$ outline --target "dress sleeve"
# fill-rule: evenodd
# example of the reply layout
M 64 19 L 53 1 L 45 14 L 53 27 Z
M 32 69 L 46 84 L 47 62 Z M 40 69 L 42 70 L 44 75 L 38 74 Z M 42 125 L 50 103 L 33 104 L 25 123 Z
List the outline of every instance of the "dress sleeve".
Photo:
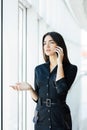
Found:
M 34 76 L 34 87 L 37 94 L 38 94 L 38 89 L 37 76 L 37 71 L 35 67 Z M 38 102 L 38 100 L 36 101 L 33 99 L 35 102 Z
M 37 93 L 38 95 L 38 87 L 37 78 L 38 80 L 37 71 L 35 67 L 35 69 L 34 80 L 34 84 L 35 90 Z
M 77 66 L 73 65 L 74 66 L 69 67 L 65 73 L 65 77 L 60 79 L 56 81 L 56 85 L 57 93 L 59 94 L 63 92 L 67 92 L 69 90 L 75 79 L 77 71 Z

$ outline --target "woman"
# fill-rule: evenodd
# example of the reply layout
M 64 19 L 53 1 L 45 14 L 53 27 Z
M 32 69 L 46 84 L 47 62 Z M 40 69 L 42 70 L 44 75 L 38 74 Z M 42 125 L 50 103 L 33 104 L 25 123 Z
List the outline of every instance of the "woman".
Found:
M 22 83 L 18 83 L 14 86 L 12 86 L 14 89 L 19 90 L 29 90 L 34 101 L 37 103 L 36 108 L 35 115 L 33 120 L 35 124 L 35 130 L 72 130 L 72 126 L 71 115 L 69 107 L 66 103 L 66 98 L 68 91 L 71 87 L 72 83 L 73 83 L 76 76 L 77 70 L 77 66 L 74 65 L 70 63 L 69 59 L 68 59 L 66 46 L 63 38 L 59 33 L 55 32 L 47 32 L 43 37 L 42 42 L 43 54 L 45 62 L 45 63 L 42 64 L 37 66 L 35 69 L 35 89 L 29 84 L 24 82 Z

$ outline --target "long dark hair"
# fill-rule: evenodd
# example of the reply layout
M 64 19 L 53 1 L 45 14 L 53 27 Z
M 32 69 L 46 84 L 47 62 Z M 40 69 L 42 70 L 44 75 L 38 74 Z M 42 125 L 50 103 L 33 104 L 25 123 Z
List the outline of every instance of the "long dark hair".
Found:
M 63 39 L 62 35 L 58 34 L 60 33 L 54 32 L 48 32 L 43 36 L 42 41 L 42 45 L 43 55 L 45 62 L 49 61 L 49 56 L 47 56 L 44 52 L 44 43 L 43 45 L 45 37 L 48 35 L 50 35 L 52 38 L 56 43 L 56 44 L 62 48 L 64 53 L 63 64 L 67 64 L 70 63 L 70 62 L 68 58 L 67 50 L 64 39 Z

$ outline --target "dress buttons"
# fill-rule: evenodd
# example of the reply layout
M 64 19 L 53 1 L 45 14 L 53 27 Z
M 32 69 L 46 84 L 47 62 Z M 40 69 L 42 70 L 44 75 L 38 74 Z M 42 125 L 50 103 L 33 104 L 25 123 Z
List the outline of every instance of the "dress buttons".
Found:
M 48 127 L 51 129 L 51 126 Z
M 47 119 L 50 121 L 50 118 Z
M 48 96 L 48 92 L 46 95 Z
M 49 76 L 47 76 L 47 79 L 49 79 Z
M 50 110 L 47 111 L 50 112 Z
M 46 86 L 48 87 L 48 83 Z
M 56 89 L 58 89 L 57 86 Z

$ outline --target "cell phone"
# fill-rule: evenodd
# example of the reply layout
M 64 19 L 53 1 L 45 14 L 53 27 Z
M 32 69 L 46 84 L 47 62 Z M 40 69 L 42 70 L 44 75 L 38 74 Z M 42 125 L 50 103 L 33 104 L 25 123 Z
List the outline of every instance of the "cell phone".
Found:
M 58 58 L 58 53 L 56 51 L 57 56 Z

